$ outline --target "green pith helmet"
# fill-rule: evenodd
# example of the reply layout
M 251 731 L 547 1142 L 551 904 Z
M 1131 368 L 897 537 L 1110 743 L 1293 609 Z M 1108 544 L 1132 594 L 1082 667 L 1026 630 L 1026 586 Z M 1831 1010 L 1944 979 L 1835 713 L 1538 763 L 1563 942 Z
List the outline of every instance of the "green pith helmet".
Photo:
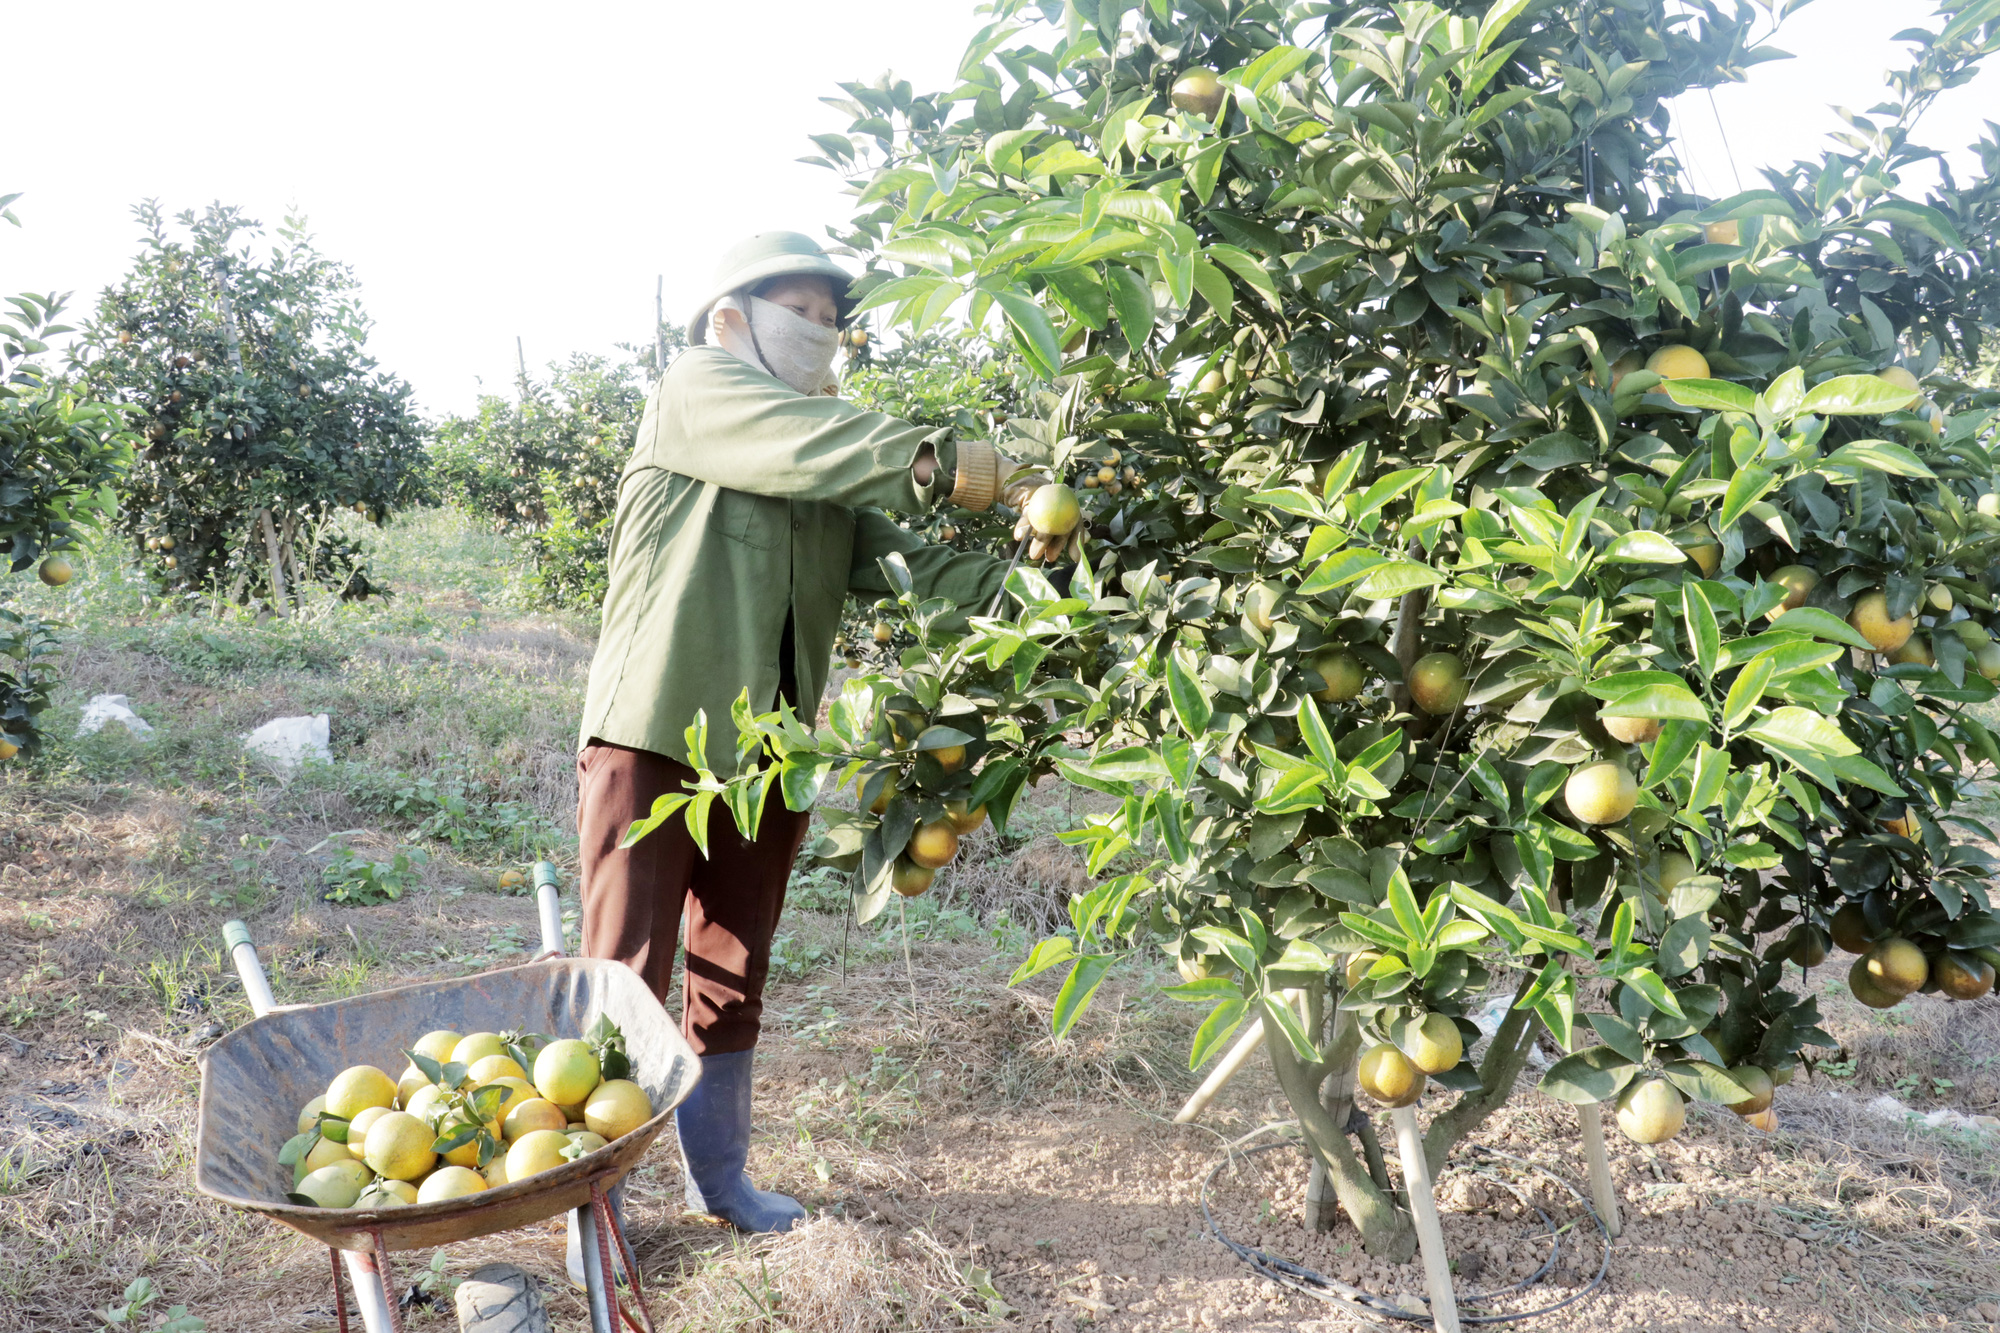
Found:
M 713 306 L 724 297 L 777 276 L 804 274 L 823 276 L 831 280 L 843 327 L 854 302 L 847 296 L 852 277 L 824 253 L 820 246 L 806 235 L 788 231 L 761 232 L 730 248 L 719 262 L 709 295 L 702 301 L 688 325 L 687 335 L 690 346 L 705 342 L 709 315 Z

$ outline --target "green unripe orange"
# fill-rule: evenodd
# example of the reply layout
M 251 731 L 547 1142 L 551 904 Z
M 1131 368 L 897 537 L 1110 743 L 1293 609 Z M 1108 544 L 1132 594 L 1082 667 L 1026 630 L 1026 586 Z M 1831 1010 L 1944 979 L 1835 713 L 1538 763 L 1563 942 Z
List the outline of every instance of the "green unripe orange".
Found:
M 1995 969 L 1983 959 L 1973 956 L 1956 954 L 1947 952 L 1938 959 L 1932 971 L 1942 993 L 1955 1000 L 1978 1000 L 1991 992 L 1995 983 Z
M 1844 952 L 1851 954 L 1865 953 L 1869 947 L 1869 929 L 1864 912 L 1859 904 L 1850 902 L 1843 905 L 1834 913 L 1829 923 L 1833 943 Z
M 1884 990 L 1877 985 L 1871 976 L 1868 968 L 1869 958 L 1865 956 L 1856 959 L 1848 975 L 1849 988 L 1855 999 L 1868 1007 L 1876 1009 L 1888 1009 L 1900 1002 L 1904 995 Z
M 933 868 L 919 865 L 904 857 L 898 857 L 893 864 L 891 882 L 892 890 L 905 897 L 919 896 L 930 888 L 936 873 Z
M 1081 518 L 1081 508 L 1075 491 L 1063 483 L 1054 483 L 1037 488 L 1025 504 L 1023 512 L 1033 530 L 1043 537 L 1065 537 L 1075 529 Z
M 1914 631 L 1914 616 L 1907 614 L 1898 618 L 1890 618 L 1885 594 L 1879 590 L 1866 593 L 1856 600 L 1848 618 L 1849 623 L 1880 653 L 1890 653 L 1903 646 Z
M 1410 1040 L 1409 1059 L 1426 1074 L 1442 1074 L 1455 1067 L 1463 1056 L 1463 1040 L 1455 1022 L 1446 1015 L 1433 1013 L 1427 1015 L 1417 1032 Z
M 934 870 L 948 864 L 955 856 L 958 849 L 959 836 L 948 819 L 940 819 L 920 825 L 911 836 L 905 855 L 918 866 Z
M 1633 1082 L 1618 1098 L 1615 1104 L 1615 1120 L 1618 1128 L 1628 1139 L 1641 1144 L 1656 1144 L 1673 1138 L 1685 1124 L 1686 1108 L 1680 1093 L 1662 1078 L 1647 1078 Z
M 1928 979 L 1929 964 L 1920 948 L 1908 940 L 1895 936 L 1874 946 L 1864 957 L 1867 973 L 1872 983 L 1882 991 L 1900 996 L 1913 993 L 1921 989 Z
M 1710 368 L 1704 356 L 1693 348 L 1679 345 L 1668 345 L 1660 348 L 1648 358 L 1645 368 L 1658 374 L 1664 380 L 1685 378 L 1694 379 L 1710 379 Z
M 1661 725 L 1657 719 L 1649 718 L 1611 716 L 1600 718 L 1604 728 L 1614 739 L 1627 744 L 1642 744 L 1654 740 L 1660 733 Z
M 1785 597 L 1777 612 L 1794 609 L 1802 605 L 1819 584 L 1820 578 L 1816 571 L 1806 566 L 1793 564 L 1780 567 L 1770 576 L 1770 582 L 1787 590 Z
M 1361 1056 L 1357 1070 L 1357 1081 L 1363 1090 L 1376 1100 L 1391 1107 L 1401 1107 L 1413 1104 L 1418 1100 L 1427 1082 L 1426 1074 L 1412 1061 L 1393 1045 L 1383 1043 L 1372 1047 Z
M 1426 713 L 1441 716 L 1451 713 L 1462 704 L 1468 692 L 1462 661 L 1453 654 L 1438 652 L 1420 657 L 1409 669 L 1408 686 L 1413 701 Z
M 1215 72 L 1205 68 L 1195 68 L 1180 77 L 1172 86 L 1169 99 L 1175 107 L 1213 120 L 1223 104 L 1225 93 Z
M 1728 1109 L 1740 1116 L 1747 1117 L 1761 1113 L 1771 1106 L 1774 1097 L 1775 1085 L 1770 1073 L 1759 1066 L 1747 1065 L 1728 1071 L 1737 1082 L 1745 1087 L 1748 1095 L 1741 1101 L 1728 1104 Z
M 1309 661 L 1309 668 L 1322 679 L 1322 687 L 1314 692 L 1315 697 L 1328 702 L 1344 702 L 1355 698 L 1360 692 L 1365 682 L 1364 668 L 1359 658 L 1347 649 L 1330 649 L 1317 654 Z
M 1572 814 L 1584 823 L 1598 825 L 1617 823 L 1629 816 L 1636 805 L 1638 786 L 1632 774 L 1624 765 L 1611 761 L 1602 761 L 1577 768 L 1565 784 L 1565 801 Z

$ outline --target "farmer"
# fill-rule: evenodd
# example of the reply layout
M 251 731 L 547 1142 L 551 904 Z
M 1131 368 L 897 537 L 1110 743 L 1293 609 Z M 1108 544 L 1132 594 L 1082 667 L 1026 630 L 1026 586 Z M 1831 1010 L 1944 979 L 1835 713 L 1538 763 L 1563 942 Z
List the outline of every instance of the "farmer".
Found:
M 735 753 L 731 708 L 742 691 L 760 713 L 785 700 L 810 726 L 822 694 L 846 596 L 890 593 L 877 560 L 901 552 L 920 594 L 983 606 L 998 590 L 1006 568 L 989 557 L 926 544 L 880 511 L 922 512 L 943 501 L 983 510 L 1002 494 L 1017 466 L 990 447 L 858 408 L 830 395 L 834 358 L 851 306 L 848 275 L 803 234 L 768 231 L 730 249 L 689 325 L 690 348 L 667 369 L 648 402 L 622 482 L 610 546 L 609 583 L 580 735 L 579 808 L 584 954 L 626 962 L 664 1000 L 684 923 L 683 1032 L 701 1061 L 700 1081 L 676 1113 L 688 1206 L 751 1232 L 787 1231 L 805 1212 L 791 1196 L 754 1189 L 744 1175 L 751 1129 L 752 1068 L 772 939 L 809 816 L 770 800 L 754 839 L 744 840 L 726 818 L 711 821 L 706 858 L 677 818 L 625 851 L 617 846 L 631 823 L 694 780 L 685 732 L 705 715 L 710 761 Z M 1029 477 L 1004 492 L 1017 505 L 1041 479 Z

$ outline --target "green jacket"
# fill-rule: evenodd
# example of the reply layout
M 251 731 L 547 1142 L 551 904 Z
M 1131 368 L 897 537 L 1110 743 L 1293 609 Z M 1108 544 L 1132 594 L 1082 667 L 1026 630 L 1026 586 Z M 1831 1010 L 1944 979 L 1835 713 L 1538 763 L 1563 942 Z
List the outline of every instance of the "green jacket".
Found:
M 771 709 L 779 686 L 781 638 L 790 612 L 799 709 L 809 726 L 822 694 L 845 598 L 850 591 L 877 597 L 890 591 L 876 560 L 901 551 L 921 596 L 942 596 L 980 610 L 1000 586 L 1006 565 L 989 557 L 926 544 L 879 510 L 927 510 L 949 492 L 957 457 L 949 436 L 829 397 L 803 395 L 719 347 L 697 346 L 678 356 L 653 391 L 623 476 L 610 544 L 609 583 L 578 744 L 594 738 L 687 761 L 685 732 L 699 710 L 707 713 L 710 764 L 726 763 L 736 743 L 730 708 L 745 688 L 758 712 Z M 932 443 L 940 463 L 930 487 L 916 486 L 911 468 L 924 443 Z

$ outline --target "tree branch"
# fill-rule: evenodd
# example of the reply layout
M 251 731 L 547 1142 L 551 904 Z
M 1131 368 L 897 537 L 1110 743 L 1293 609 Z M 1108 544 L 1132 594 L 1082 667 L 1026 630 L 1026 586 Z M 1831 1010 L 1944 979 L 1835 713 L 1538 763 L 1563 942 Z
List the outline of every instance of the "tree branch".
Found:
M 1531 1011 L 1512 1006 L 1494 1035 L 1480 1067 L 1481 1087 L 1475 1092 L 1462 1095 L 1457 1103 L 1433 1119 L 1425 1138 L 1425 1155 L 1434 1175 L 1442 1169 L 1451 1149 L 1507 1101 L 1529 1053 L 1543 1029 L 1540 1018 Z M 1526 972 L 1513 998 L 1516 1006 L 1534 984 L 1536 973 Z
M 1319 1096 L 1319 1083 L 1280 1034 L 1265 1042 L 1280 1084 L 1298 1119 L 1310 1150 L 1327 1171 L 1341 1205 L 1361 1235 L 1364 1247 L 1370 1254 L 1391 1263 L 1404 1263 L 1415 1253 L 1416 1239 L 1412 1221 L 1369 1177 L 1344 1137 L 1343 1126 L 1329 1115 Z M 1326 1064 L 1344 1068 L 1352 1062 L 1361 1037 L 1351 1015 L 1343 1015 Z

